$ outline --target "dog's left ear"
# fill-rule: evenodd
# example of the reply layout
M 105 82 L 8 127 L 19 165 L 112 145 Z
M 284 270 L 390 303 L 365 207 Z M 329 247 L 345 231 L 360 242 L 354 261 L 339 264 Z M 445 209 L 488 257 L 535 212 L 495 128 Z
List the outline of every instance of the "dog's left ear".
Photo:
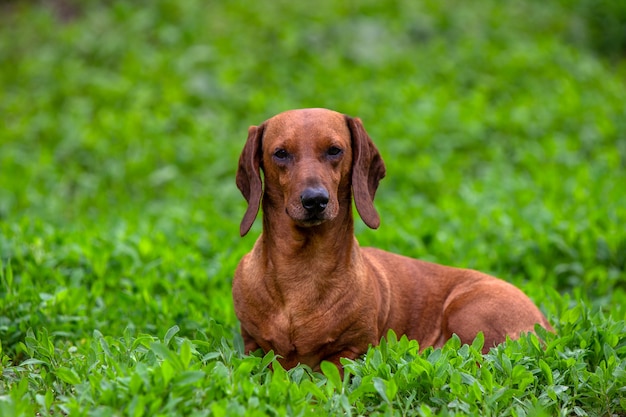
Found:
M 263 190 L 260 172 L 260 167 L 262 155 L 262 138 L 265 125 L 263 124 L 259 126 L 250 126 L 248 133 L 248 137 L 240 156 L 238 169 L 236 177 L 236 183 L 239 189 L 248 203 L 248 207 L 240 225 L 240 235 L 243 236 L 249 231 L 258 213 Z
M 347 124 L 351 133 L 353 159 L 352 164 L 352 186 L 354 197 L 355 205 L 360 216 L 366 225 L 374 230 L 380 226 L 380 218 L 373 204 L 374 197 L 380 180 L 385 176 L 385 165 L 379 152 L 365 130 L 360 119 L 345 116 Z

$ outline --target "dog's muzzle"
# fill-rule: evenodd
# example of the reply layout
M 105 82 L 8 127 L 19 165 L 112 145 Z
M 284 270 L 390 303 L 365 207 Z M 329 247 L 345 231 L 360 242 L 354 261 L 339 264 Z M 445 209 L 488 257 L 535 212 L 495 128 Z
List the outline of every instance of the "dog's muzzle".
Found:
M 302 206 L 307 212 L 311 216 L 317 215 L 321 213 L 325 210 L 328 205 L 329 199 L 329 194 L 327 190 L 322 187 L 311 187 L 305 189 L 302 193 L 300 197 L 301 202 Z

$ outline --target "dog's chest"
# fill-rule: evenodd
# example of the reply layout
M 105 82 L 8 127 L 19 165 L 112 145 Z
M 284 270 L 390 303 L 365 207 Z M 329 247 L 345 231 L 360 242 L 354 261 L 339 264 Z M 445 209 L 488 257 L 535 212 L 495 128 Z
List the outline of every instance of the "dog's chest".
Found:
M 299 311 L 285 307 L 274 311 L 263 320 L 259 321 L 260 338 L 262 347 L 266 350 L 272 349 L 278 354 L 284 357 L 286 361 L 294 361 L 304 363 L 315 363 L 326 354 L 326 350 L 340 337 L 340 331 L 329 320 L 325 319 L 318 313 L 303 314 Z

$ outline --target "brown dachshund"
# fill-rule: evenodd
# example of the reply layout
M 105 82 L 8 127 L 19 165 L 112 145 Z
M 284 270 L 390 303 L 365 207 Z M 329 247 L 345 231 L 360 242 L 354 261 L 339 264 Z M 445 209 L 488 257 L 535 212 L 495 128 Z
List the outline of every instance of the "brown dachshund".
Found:
M 233 277 L 233 294 L 235 310 L 240 322 L 246 352 L 274 350 L 283 366 L 288 369 L 302 362 L 317 371 L 322 360 L 331 361 L 341 368 L 340 357 L 357 358 L 393 329 L 396 334 L 418 340 L 422 349 L 428 346 L 440 347 L 455 333 L 465 343 L 471 343 L 479 331 L 484 333 L 484 351 L 510 337 L 533 331 L 536 323 L 550 330 L 549 322 L 528 297 L 511 284 L 480 272 L 438 265 L 371 248 L 360 247 L 353 234 L 352 197 L 360 216 L 367 226 L 376 229 L 381 221 L 372 203 L 379 183 L 385 174 L 385 166 L 378 151 L 359 120 L 327 109 L 301 109 L 281 113 L 258 126 L 250 127 L 247 140 L 240 157 L 236 182 L 249 204 L 239 229 L 243 237 L 249 230 L 262 203 L 263 211 L 263 231 L 250 252 L 242 258 Z

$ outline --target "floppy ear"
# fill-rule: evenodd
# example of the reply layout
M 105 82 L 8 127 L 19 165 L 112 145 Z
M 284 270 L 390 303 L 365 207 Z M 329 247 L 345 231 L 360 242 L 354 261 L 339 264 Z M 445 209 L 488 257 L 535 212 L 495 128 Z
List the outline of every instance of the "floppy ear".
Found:
M 248 131 L 248 137 L 240 156 L 238 169 L 236 177 L 236 182 L 239 189 L 248 203 L 248 207 L 240 225 L 240 233 L 242 237 L 249 231 L 257 215 L 260 205 L 263 189 L 260 172 L 260 166 L 262 155 L 262 151 L 261 147 L 264 128 L 264 124 L 258 127 L 256 126 L 251 126 Z
M 351 133 L 353 159 L 352 164 L 352 186 L 355 204 L 359 215 L 367 226 L 373 229 L 379 228 L 380 223 L 380 219 L 373 204 L 374 197 L 380 180 L 384 177 L 386 172 L 383 160 L 379 152 L 366 132 L 360 119 L 346 116 L 346 121 Z

